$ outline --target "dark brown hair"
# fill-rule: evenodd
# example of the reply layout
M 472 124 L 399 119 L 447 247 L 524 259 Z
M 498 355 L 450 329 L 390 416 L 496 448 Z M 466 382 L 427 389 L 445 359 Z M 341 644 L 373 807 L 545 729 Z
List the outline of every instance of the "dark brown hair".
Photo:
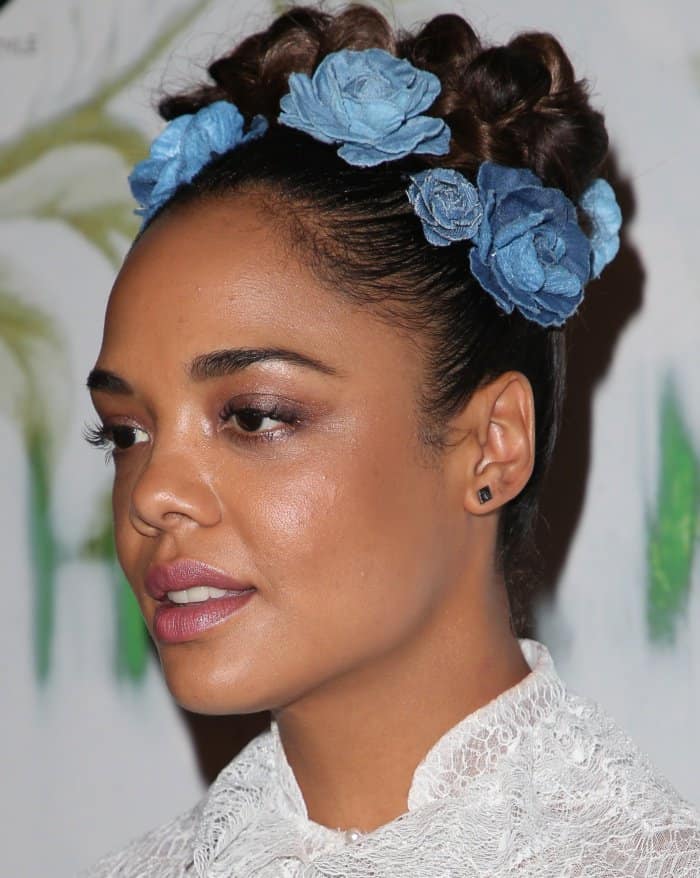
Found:
M 532 384 L 536 411 L 536 457 L 533 475 L 523 492 L 503 509 L 500 521 L 500 558 L 509 592 L 514 631 L 523 630 L 528 582 L 522 575 L 523 559 L 531 548 L 538 488 L 552 453 L 562 403 L 565 369 L 564 332 L 531 323 L 517 313 L 505 315 L 468 272 L 467 243 L 440 248 L 429 245 L 406 196 L 407 174 L 430 166 L 453 167 L 473 179 L 481 161 L 533 169 L 546 185 L 560 188 L 575 202 L 598 174 L 608 149 L 603 117 L 590 106 L 585 83 L 577 80 L 566 54 L 553 35 L 526 32 L 503 46 L 484 46 L 468 23 L 458 15 L 438 15 L 414 33 L 395 32 L 378 11 L 355 4 L 333 14 L 309 7 L 294 7 L 209 66 L 212 82 L 161 100 L 160 114 L 168 120 L 223 99 L 234 102 L 249 122 L 257 114 L 266 115 L 271 128 L 263 138 L 212 160 L 189 185 L 182 186 L 164 209 L 196 199 L 228 197 L 234 192 L 256 192 L 285 226 L 291 244 L 300 249 L 321 278 L 352 299 L 368 305 L 390 323 L 410 330 L 425 352 L 427 367 L 420 403 L 421 437 L 428 448 L 438 451 L 445 446 L 445 425 L 481 384 L 511 369 L 524 373 Z M 379 47 L 439 76 L 443 90 L 428 113 L 445 119 L 453 135 L 448 157 L 413 156 L 373 168 L 356 168 L 339 159 L 335 148 L 275 123 L 291 71 L 312 73 L 326 54 L 342 49 L 363 49 Z

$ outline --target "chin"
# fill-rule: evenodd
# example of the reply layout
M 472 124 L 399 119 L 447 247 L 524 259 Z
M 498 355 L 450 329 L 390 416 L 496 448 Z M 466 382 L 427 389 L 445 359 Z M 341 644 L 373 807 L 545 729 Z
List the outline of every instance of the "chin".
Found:
M 223 669 L 220 661 L 213 661 L 197 643 L 181 643 L 168 646 L 160 645 L 158 649 L 161 665 L 167 686 L 177 704 L 190 712 L 208 715 L 242 714 L 260 710 L 251 694 L 259 694 L 259 683 L 250 679 L 250 675 L 236 669 L 229 664 Z
M 178 705 L 190 712 L 205 715 L 240 715 L 272 710 L 285 702 L 285 693 L 280 690 L 280 676 L 252 661 L 236 662 L 229 655 L 224 662 L 220 656 L 213 656 L 201 648 L 201 644 L 193 642 L 167 646 L 161 645 L 158 650 L 166 683 L 171 694 Z

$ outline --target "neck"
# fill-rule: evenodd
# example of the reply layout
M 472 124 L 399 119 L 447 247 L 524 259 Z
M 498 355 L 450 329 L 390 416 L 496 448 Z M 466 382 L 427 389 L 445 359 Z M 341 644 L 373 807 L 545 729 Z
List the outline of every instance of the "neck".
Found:
M 426 626 L 398 650 L 374 660 L 275 712 L 284 751 L 300 787 L 310 820 L 334 828 L 370 831 L 406 812 L 410 786 L 416 767 L 437 740 L 458 722 L 524 678 L 530 671 L 510 627 L 504 583 L 493 580 L 487 588 L 472 589 L 464 582 L 454 591 L 458 599 L 445 601 Z

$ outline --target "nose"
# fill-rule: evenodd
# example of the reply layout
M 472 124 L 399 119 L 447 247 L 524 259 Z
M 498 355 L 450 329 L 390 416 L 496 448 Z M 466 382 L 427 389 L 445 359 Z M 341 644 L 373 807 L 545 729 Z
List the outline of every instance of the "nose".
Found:
M 184 454 L 154 448 L 149 459 L 132 487 L 129 504 L 129 517 L 134 528 L 144 536 L 156 536 L 162 532 L 171 531 L 193 523 L 203 527 L 210 527 L 221 521 L 221 507 L 216 493 L 202 463 Z

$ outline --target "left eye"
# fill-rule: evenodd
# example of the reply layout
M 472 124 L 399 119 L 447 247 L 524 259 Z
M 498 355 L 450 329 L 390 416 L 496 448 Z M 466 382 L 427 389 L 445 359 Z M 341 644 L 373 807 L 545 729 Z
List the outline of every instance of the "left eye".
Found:
M 252 439 L 261 439 L 270 440 L 281 438 L 283 434 L 289 433 L 300 419 L 293 413 L 276 407 L 270 408 L 260 408 L 252 406 L 226 407 L 221 415 L 223 421 L 233 426 L 235 432 L 240 437 L 248 436 Z
M 252 433 L 259 432 L 268 432 L 276 425 L 282 423 L 280 419 L 272 417 L 272 413 L 268 413 L 260 410 L 252 409 L 243 409 L 236 412 L 231 416 L 230 420 L 235 422 L 243 431 Z

